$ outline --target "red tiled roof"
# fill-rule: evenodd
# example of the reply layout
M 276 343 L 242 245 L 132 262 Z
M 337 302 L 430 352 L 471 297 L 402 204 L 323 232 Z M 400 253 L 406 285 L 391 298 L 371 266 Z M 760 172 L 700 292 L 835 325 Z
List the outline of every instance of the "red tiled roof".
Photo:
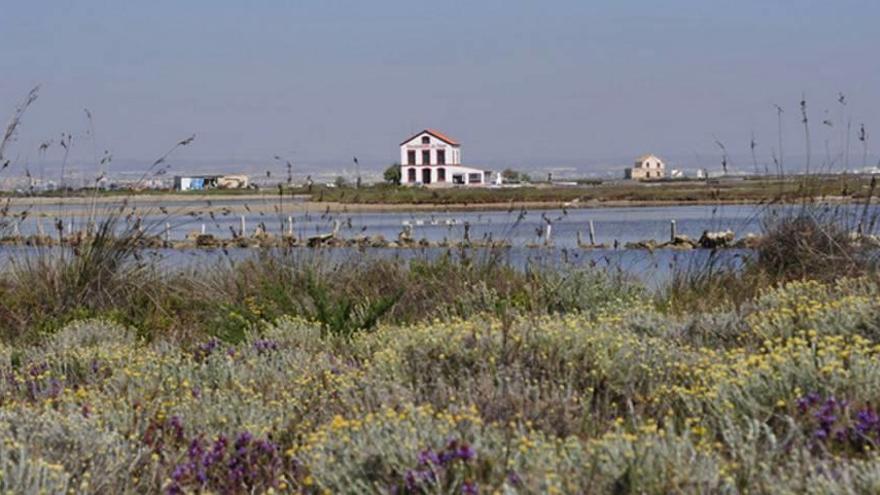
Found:
M 442 141 L 453 146 L 460 146 L 460 143 L 454 139 L 446 135 L 439 131 L 432 129 L 426 129 L 417 133 L 403 141 L 401 145 L 405 144 L 415 138 L 422 134 L 427 133 Z

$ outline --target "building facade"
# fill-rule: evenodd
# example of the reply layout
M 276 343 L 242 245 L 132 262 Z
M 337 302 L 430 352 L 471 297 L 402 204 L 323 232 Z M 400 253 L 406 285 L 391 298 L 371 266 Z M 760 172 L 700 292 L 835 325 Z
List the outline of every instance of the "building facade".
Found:
M 665 163 L 658 157 L 652 154 L 648 154 L 640 157 L 636 160 L 633 167 L 625 169 L 625 178 L 632 180 L 644 180 L 663 179 L 666 175 Z
M 459 142 L 436 130 L 426 129 L 405 140 L 400 145 L 401 185 L 417 185 L 441 187 L 446 186 L 482 186 L 490 184 L 490 172 L 479 169 L 461 165 L 461 147 Z
M 187 191 L 211 189 L 245 189 L 249 187 L 249 183 L 248 176 L 244 175 L 194 175 L 190 176 L 174 176 L 174 189 L 180 191 Z

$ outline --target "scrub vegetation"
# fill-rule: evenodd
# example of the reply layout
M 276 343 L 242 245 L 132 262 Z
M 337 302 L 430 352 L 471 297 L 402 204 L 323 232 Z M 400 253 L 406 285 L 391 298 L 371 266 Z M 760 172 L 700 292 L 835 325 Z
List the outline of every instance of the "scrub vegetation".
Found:
M 0 488 L 17 493 L 714 493 L 868 493 L 880 490 L 880 395 L 880 286 L 871 249 L 805 208 L 768 223 L 764 241 L 742 266 L 693 270 L 652 291 L 613 271 L 591 268 L 513 267 L 498 253 L 455 253 L 430 261 L 370 260 L 333 262 L 317 251 L 263 251 L 242 260 L 160 271 L 131 241 L 141 230 L 109 237 L 110 225 L 67 255 L 49 252 L 14 260 L 0 275 L 0 374 Z M 814 253 L 791 266 L 775 254 L 782 248 Z
M 862 176 L 814 175 L 810 176 L 737 178 L 714 180 L 671 180 L 645 183 L 623 182 L 580 181 L 573 185 L 565 186 L 538 183 L 503 189 L 471 188 L 430 188 L 401 186 L 382 184 L 359 188 L 349 187 L 337 188 L 319 187 L 291 189 L 289 193 L 307 195 L 315 202 L 337 202 L 347 204 L 394 205 L 420 205 L 424 204 L 449 205 L 476 205 L 514 203 L 545 203 L 557 205 L 574 201 L 582 203 L 611 203 L 615 202 L 681 204 L 754 203 L 797 203 L 806 198 L 853 202 L 863 201 L 871 194 L 870 179 Z

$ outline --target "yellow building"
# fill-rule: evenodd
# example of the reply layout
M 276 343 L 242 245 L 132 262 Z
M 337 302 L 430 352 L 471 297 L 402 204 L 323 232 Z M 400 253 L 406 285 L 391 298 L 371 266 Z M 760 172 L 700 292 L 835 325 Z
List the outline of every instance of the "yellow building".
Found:
M 660 179 L 666 177 L 665 164 L 658 156 L 652 154 L 648 154 L 640 157 L 636 160 L 633 167 L 625 169 L 625 178 L 632 180 Z

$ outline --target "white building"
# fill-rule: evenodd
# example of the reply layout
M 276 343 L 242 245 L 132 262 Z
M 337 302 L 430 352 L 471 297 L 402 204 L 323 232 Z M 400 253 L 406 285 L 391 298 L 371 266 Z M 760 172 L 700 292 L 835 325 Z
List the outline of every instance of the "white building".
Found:
M 658 179 L 665 177 L 665 163 L 658 157 L 652 154 L 648 154 L 640 157 L 636 160 L 633 167 L 625 169 L 625 178 L 633 180 Z
M 491 181 L 491 172 L 461 165 L 461 147 L 459 142 L 436 130 L 426 129 L 400 143 L 401 183 L 406 185 L 452 186 L 456 185 L 477 186 L 489 185 Z

